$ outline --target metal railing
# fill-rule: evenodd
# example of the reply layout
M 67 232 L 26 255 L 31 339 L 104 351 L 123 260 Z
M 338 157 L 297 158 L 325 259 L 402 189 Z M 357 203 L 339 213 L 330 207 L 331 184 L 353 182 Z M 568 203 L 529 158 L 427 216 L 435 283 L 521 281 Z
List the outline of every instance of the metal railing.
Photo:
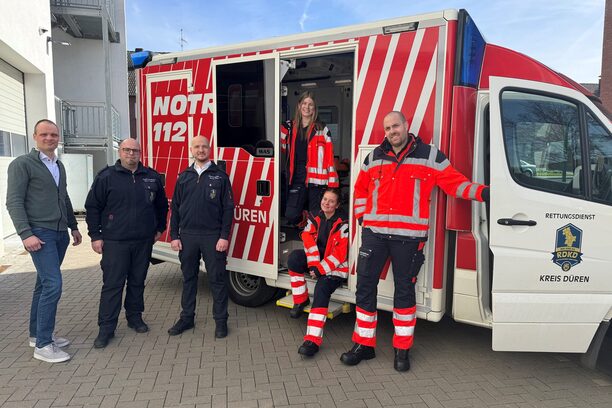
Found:
M 102 9 L 106 10 L 109 19 L 113 27 L 115 26 L 115 0 L 50 0 L 51 6 L 66 7 L 79 7 L 93 9 Z
M 118 111 L 112 105 L 111 109 L 112 129 L 113 140 L 117 142 L 121 140 L 120 136 L 121 132 L 121 128 L 120 115 Z
M 59 127 L 61 139 L 62 143 L 68 137 L 76 137 L 76 127 L 75 110 L 73 106 L 68 102 L 64 101 L 57 97 L 55 97 L 56 118 L 58 127 Z
M 82 145 L 93 145 L 98 146 L 107 144 L 106 119 L 106 104 L 100 103 L 68 102 L 56 97 L 56 114 L 63 142 L 67 145 L 75 144 Z M 111 105 L 112 136 L 114 141 L 119 142 L 121 134 L 121 120 L 119 112 Z

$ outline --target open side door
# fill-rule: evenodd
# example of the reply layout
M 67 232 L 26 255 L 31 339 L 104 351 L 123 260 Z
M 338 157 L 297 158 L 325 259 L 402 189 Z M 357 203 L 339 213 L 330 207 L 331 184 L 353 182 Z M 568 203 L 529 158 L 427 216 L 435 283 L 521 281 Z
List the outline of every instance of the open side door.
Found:
M 612 131 L 610 122 L 586 96 L 572 89 L 531 81 L 492 77 L 490 81 L 490 171 L 491 175 L 490 244 L 494 257 L 494 267 L 492 288 L 493 350 L 564 352 L 585 352 L 600 323 L 612 309 L 612 252 L 609 245 L 612 232 Z
M 212 66 L 214 78 L 215 109 L 213 135 L 214 156 L 216 161 L 224 166 L 230 178 L 234 194 L 235 211 L 228 255 L 228 270 L 276 280 L 278 269 L 278 247 L 279 153 L 280 149 L 279 134 L 279 59 L 277 53 L 269 53 L 264 56 L 242 57 L 213 61 Z

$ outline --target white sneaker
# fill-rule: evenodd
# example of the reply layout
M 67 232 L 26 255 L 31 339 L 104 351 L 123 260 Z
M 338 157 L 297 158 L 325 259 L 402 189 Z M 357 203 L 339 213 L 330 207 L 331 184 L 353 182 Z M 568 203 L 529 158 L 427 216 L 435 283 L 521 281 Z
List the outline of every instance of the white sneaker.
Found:
M 68 360 L 72 357 L 69 354 L 61 350 L 55 343 L 51 343 L 46 346 L 41 348 L 35 347 L 33 357 L 39 360 L 51 363 L 63 362 Z
M 52 340 L 58 347 L 62 348 L 67 346 L 71 343 L 68 339 L 60 337 L 56 337 L 55 335 L 52 335 Z M 35 347 L 36 345 L 36 338 L 34 337 L 29 337 L 29 346 L 31 347 Z

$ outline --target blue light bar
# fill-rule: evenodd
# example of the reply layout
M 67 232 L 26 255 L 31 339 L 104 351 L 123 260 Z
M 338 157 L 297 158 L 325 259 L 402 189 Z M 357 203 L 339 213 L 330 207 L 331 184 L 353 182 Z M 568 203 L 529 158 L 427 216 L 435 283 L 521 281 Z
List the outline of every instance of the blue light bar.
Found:
M 151 61 L 152 55 L 153 54 L 149 51 L 141 51 L 137 52 L 134 52 L 130 54 L 134 67 L 135 68 L 143 68 L 147 63 Z
M 460 60 L 458 66 L 458 76 L 455 81 L 457 85 L 476 87 L 478 86 L 482 65 L 486 43 L 484 39 L 473 20 L 465 10 L 461 10 L 460 15 L 458 51 Z

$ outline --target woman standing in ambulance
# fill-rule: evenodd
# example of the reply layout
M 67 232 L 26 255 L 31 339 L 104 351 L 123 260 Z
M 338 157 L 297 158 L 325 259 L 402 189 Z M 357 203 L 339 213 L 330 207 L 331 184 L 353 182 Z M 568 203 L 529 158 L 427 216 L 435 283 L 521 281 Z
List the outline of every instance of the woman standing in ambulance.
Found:
M 328 128 L 317 120 L 317 109 L 314 97 L 311 92 L 307 91 L 300 95 L 295 111 L 294 120 L 281 124 L 281 150 L 286 156 L 287 177 L 288 189 L 285 214 L 288 224 L 295 225 L 305 221 L 303 211 L 306 207 L 310 212 L 318 213 L 322 193 L 326 187 L 339 187 L 338 175 L 334 166 L 333 146 Z
M 320 202 L 320 210 L 316 215 L 310 212 L 307 224 L 301 235 L 304 248 L 292 251 L 289 256 L 288 262 L 294 305 L 290 313 L 291 318 L 299 318 L 310 301 L 304 274 L 309 273 L 310 277 L 317 280 L 314 292 L 313 303 L 310 310 L 304 342 L 298 349 L 298 353 L 307 356 L 312 356 L 317 353 L 322 341 L 323 330 L 327 317 L 329 303 L 331 295 L 348 278 L 348 226 L 347 217 L 339 211 L 340 190 L 333 188 L 327 188 Z

